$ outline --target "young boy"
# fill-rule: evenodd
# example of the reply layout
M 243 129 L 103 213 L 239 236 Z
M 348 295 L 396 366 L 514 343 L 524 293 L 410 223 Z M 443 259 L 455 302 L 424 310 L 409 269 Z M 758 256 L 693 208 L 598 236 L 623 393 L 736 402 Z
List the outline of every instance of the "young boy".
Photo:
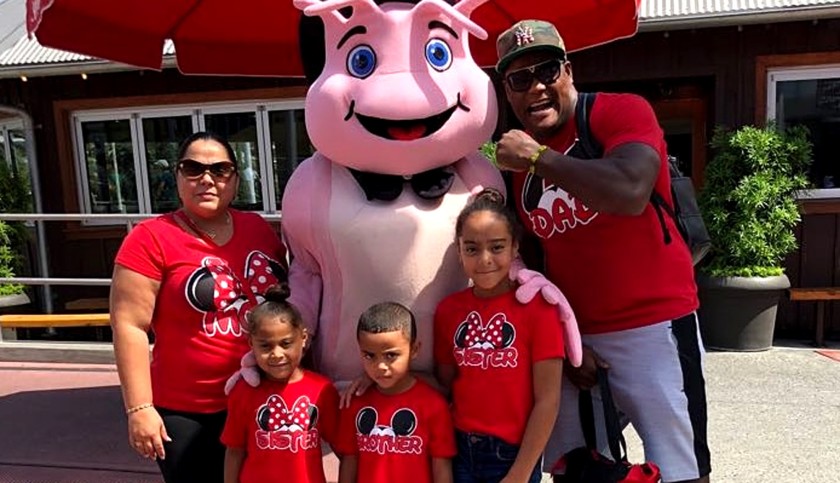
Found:
M 341 456 L 339 483 L 376 483 L 385 482 L 452 483 L 451 459 L 456 453 L 453 428 L 447 402 L 436 390 L 409 372 L 410 361 L 416 357 L 419 347 L 414 316 L 405 306 L 396 303 L 386 302 L 372 306 L 361 315 L 357 328 L 357 338 L 365 372 L 375 385 L 353 400 L 342 413 L 335 450 Z

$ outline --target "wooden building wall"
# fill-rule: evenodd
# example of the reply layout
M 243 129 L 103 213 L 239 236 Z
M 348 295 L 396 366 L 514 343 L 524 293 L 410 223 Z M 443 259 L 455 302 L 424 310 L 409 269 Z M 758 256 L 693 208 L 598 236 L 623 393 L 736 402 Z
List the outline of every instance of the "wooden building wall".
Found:
M 101 109 L 134 105 L 166 103 L 229 101 L 244 99 L 282 98 L 286 96 L 303 97 L 305 90 L 302 79 L 231 78 L 219 77 L 185 77 L 172 69 L 161 72 L 134 71 L 106 74 L 90 74 L 85 81 L 78 75 L 43 77 L 30 77 L 26 83 L 17 78 L 0 80 L 0 104 L 18 108 L 30 114 L 34 127 L 44 213 L 81 213 L 76 187 L 76 179 L 70 135 L 69 111 L 73 109 Z M 46 222 L 51 275 L 55 277 L 110 277 L 115 255 L 125 234 L 125 227 L 82 227 L 80 223 Z M 90 297 L 108 297 L 108 287 L 65 287 L 54 287 L 54 307 L 60 311 L 68 301 Z
M 708 134 L 717 125 L 735 126 L 760 121 L 763 116 L 765 80 L 759 68 L 777 56 L 805 56 L 818 61 L 840 55 L 840 19 L 828 20 L 661 32 L 648 32 L 605 46 L 571 55 L 576 83 L 581 90 L 627 91 L 640 93 L 653 102 L 692 99 L 702 104 Z M 186 95 L 204 97 L 205 102 L 223 94 L 234 97 L 242 92 L 302 93 L 302 79 L 262 79 L 183 76 L 171 69 L 164 72 L 127 72 L 108 74 L 91 74 L 86 81 L 79 76 L 31 77 L 27 83 L 17 79 L 0 79 L 0 103 L 20 108 L 30 113 L 35 125 L 36 145 L 46 212 L 79 212 L 73 177 L 72 153 L 68 154 L 69 130 L 59 111 L 74 103 L 94 99 L 94 105 L 105 107 L 110 104 L 140 103 L 148 96 L 171 95 L 172 103 Z M 124 230 L 80 228 L 78 224 L 48 223 L 52 276 L 108 277 Z M 817 214 L 807 214 L 799 232 L 803 248 L 788 259 L 789 275 L 794 286 L 834 285 L 840 282 L 839 264 L 838 211 L 830 208 Z M 784 302 L 776 329 L 780 335 L 802 338 L 811 337 L 814 308 L 807 305 L 796 307 Z M 107 289 L 77 289 L 62 289 L 57 308 L 64 300 L 81 296 L 101 296 Z M 840 310 L 832 306 L 829 326 L 835 337 L 840 330 Z M 512 113 L 502 109 L 499 129 L 512 125 Z

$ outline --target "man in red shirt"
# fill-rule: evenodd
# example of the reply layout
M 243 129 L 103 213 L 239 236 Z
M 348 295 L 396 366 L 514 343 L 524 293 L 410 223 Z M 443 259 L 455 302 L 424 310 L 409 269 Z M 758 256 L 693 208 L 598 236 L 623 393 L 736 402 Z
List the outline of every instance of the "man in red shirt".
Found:
M 706 431 L 706 401 L 702 369 L 703 349 L 698 331 L 696 312 L 698 303 L 691 256 L 670 216 L 660 220 L 649 200 L 654 189 L 672 203 L 664 137 L 651 107 L 641 96 L 598 93 L 588 118 L 592 137 L 604 148 L 601 159 L 582 159 L 573 155 L 578 136 L 575 115 L 578 98 L 562 38 L 552 24 L 540 20 L 520 21 L 497 38 L 498 72 L 502 74 L 507 100 L 526 131 L 512 130 L 504 134 L 498 144 L 497 162 L 501 168 L 512 172 L 514 202 L 525 227 L 538 238 L 544 253 L 546 275 L 566 295 L 577 316 L 584 344 L 583 366 L 577 369 L 566 364 L 560 414 L 546 452 L 545 465 L 549 471 L 564 453 L 584 443 L 577 409 L 578 389 L 594 387 L 596 366 L 610 368 L 611 386 L 620 411 L 632 422 L 645 444 L 646 458 L 661 466 L 664 481 L 707 482 L 710 470 Z M 663 230 L 669 230 L 671 242 L 663 241 Z

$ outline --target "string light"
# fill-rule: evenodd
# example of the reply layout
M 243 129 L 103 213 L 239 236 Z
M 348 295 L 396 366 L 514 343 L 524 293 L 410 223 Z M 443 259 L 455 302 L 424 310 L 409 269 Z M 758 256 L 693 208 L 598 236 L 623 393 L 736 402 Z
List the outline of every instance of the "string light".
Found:
M 87 74 L 83 72 L 82 74 L 81 72 L 81 77 L 83 80 L 87 80 L 88 79 L 88 75 Z
M 28 80 L 27 76 L 23 75 L 21 75 L 20 78 L 22 82 L 27 82 Z

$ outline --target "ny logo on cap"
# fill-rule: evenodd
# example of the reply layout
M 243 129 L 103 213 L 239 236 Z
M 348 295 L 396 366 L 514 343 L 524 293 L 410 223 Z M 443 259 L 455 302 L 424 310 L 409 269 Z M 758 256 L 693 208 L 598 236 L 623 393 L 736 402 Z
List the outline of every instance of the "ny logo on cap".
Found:
M 516 28 L 515 34 L 517 46 L 521 46 L 529 44 L 535 41 L 532 28 L 524 25 L 521 25 Z

